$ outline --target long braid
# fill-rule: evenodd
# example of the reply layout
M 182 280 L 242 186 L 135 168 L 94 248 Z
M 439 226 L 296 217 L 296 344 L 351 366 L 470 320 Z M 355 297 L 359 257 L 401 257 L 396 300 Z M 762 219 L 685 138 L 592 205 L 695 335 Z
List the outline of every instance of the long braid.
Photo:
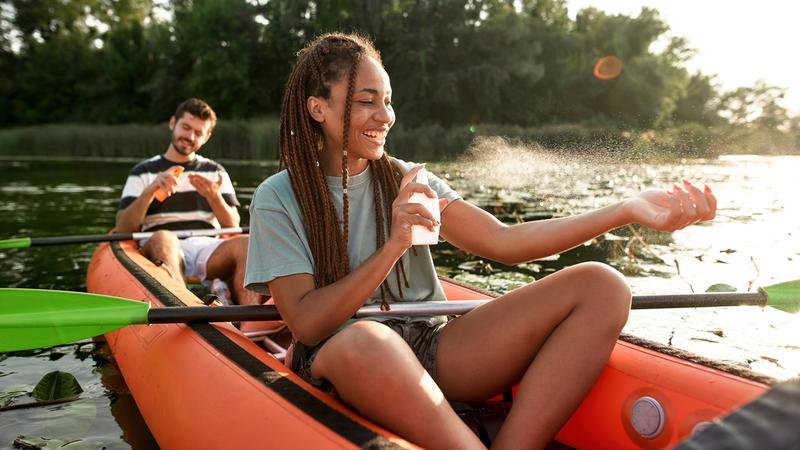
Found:
M 281 112 L 279 159 L 281 168 L 285 167 L 289 175 L 293 191 L 300 208 L 314 263 L 314 279 L 317 287 L 331 284 L 349 273 L 348 241 L 349 235 L 349 175 L 347 158 L 352 100 L 359 63 L 364 57 L 370 57 L 381 63 L 380 56 L 369 41 L 359 36 L 332 33 L 318 37 L 298 53 L 298 60 L 288 80 Z M 336 212 L 326 180 L 319 161 L 323 140 L 322 128 L 307 112 L 307 99 L 311 96 L 330 98 L 330 84 L 341 80 L 347 75 L 347 93 L 343 121 L 342 158 L 342 227 L 338 222 Z M 376 244 L 378 249 L 386 243 L 388 232 L 391 228 L 391 205 L 397 196 L 402 175 L 385 153 L 381 159 L 371 162 L 376 216 Z M 402 261 L 395 268 L 398 294 L 401 298 L 403 286 L 408 287 L 408 281 Z M 396 300 L 387 279 L 380 286 L 382 309 L 389 309 L 387 296 Z
M 345 251 L 342 257 L 342 264 L 345 268 L 347 274 L 349 271 L 349 256 L 348 252 L 349 224 L 349 196 L 348 192 L 349 176 L 348 158 L 349 140 L 350 121 L 352 106 L 352 98 L 355 88 L 355 81 L 358 69 L 359 58 L 355 56 L 348 78 L 347 92 L 344 112 L 343 123 L 342 154 L 342 181 L 343 195 L 342 200 L 343 204 L 342 211 L 342 239 L 344 243 Z
M 282 106 L 280 134 L 280 161 L 286 168 L 289 174 L 293 191 L 300 207 L 315 266 L 315 284 L 322 287 L 339 279 L 347 273 L 339 263 L 338 255 L 342 254 L 340 234 L 336 213 L 324 175 L 319 165 L 319 150 L 321 143 L 321 135 L 318 124 L 313 123 L 306 109 L 306 100 L 311 93 L 307 90 L 308 82 L 302 74 L 310 74 L 321 85 L 322 77 L 317 67 L 311 67 L 310 59 L 301 57 L 288 82 Z
M 391 161 L 385 153 L 380 160 L 371 162 L 375 200 L 376 223 L 377 227 L 376 234 L 376 248 L 380 248 L 386 241 L 386 232 L 391 229 L 391 206 L 399 193 L 399 185 L 402 175 L 397 167 Z M 403 286 L 410 287 L 401 258 L 395 266 L 396 283 L 398 290 L 397 298 L 392 291 L 387 278 L 381 285 L 380 289 L 381 299 L 381 307 L 384 311 L 389 309 L 387 296 L 393 300 L 403 297 Z M 388 219 L 385 224 L 384 217 Z

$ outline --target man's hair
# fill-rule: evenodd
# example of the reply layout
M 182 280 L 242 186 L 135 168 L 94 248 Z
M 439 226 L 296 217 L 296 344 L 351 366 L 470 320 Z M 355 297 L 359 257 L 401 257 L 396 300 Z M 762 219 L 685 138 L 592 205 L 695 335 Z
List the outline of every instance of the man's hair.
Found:
M 213 130 L 217 120 L 216 114 L 208 104 L 202 100 L 194 98 L 191 98 L 179 104 L 174 114 L 175 120 L 180 120 L 186 112 L 205 121 L 211 121 L 211 126 L 209 131 Z

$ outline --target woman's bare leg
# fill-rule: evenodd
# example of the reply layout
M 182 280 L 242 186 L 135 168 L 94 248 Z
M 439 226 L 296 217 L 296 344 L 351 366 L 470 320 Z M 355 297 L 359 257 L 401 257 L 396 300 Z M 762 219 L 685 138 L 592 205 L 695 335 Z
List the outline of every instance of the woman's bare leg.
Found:
M 437 351 L 438 383 L 450 400 L 474 401 L 485 399 L 520 381 L 520 386 L 511 411 L 493 444 L 493 448 L 544 448 L 585 396 L 604 366 L 627 319 L 631 297 L 629 287 L 621 275 L 609 267 L 598 263 L 584 263 L 560 271 L 532 284 L 509 293 L 451 322 L 444 328 Z
M 343 330 L 326 342 L 318 353 L 311 367 L 313 376 L 327 379 L 335 386 L 338 394 L 344 401 L 375 422 L 422 447 L 434 449 L 476 449 L 485 448 L 477 437 L 457 416 L 434 381 L 421 365 L 413 352 L 399 335 L 384 325 L 370 321 L 360 321 Z

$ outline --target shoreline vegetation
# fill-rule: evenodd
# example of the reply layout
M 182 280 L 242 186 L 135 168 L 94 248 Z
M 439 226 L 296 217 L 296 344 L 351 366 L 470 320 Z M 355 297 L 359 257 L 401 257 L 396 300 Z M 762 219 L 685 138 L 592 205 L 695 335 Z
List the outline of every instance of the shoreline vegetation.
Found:
M 299 49 L 312 37 L 330 31 L 358 32 L 374 40 L 392 80 L 393 104 L 400 122 L 389 135 L 388 152 L 404 159 L 426 161 L 450 160 L 468 151 L 476 138 L 502 138 L 511 146 L 621 160 L 674 160 L 734 153 L 800 154 L 800 115 L 786 106 L 786 88 L 759 81 L 729 90 L 722 87 L 716 75 L 691 71 L 686 65 L 696 52 L 687 38 L 675 35 L 657 9 L 643 8 L 635 15 L 612 14 L 590 6 L 571 13 L 565 0 L 508 2 L 499 0 L 395 1 L 389 2 L 285 0 L 123 1 L 74 0 L 57 2 L 11 1 L 0 10 L 0 137 L 0 155 L 145 158 L 167 147 L 167 120 L 180 102 L 193 96 L 209 102 L 221 120 L 203 153 L 217 159 L 274 160 L 277 154 L 277 121 L 286 79 Z
M 722 154 L 800 154 L 800 133 L 730 125 L 710 127 L 691 124 L 656 130 L 616 130 L 576 124 L 567 124 L 526 127 L 507 125 L 444 126 L 434 124 L 409 128 L 398 125 L 390 133 L 387 144 L 390 154 L 402 159 L 425 161 L 447 161 L 463 156 L 478 137 L 500 137 L 509 142 L 540 150 L 569 154 L 590 154 L 599 158 L 651 161 L 687 158 L 714 158 Z M 74 124 L 51 124 L 0 129 L 0 156 L 122 158 L 140 159 L 149 157 L 165 148 L 169 135 L 166 125 L 128 124 L 124 125 Z M 278 119 L 271 117 L 261 119 L 220 121 L 203 153 L 212 158 L 234 160 L 277 160 Z

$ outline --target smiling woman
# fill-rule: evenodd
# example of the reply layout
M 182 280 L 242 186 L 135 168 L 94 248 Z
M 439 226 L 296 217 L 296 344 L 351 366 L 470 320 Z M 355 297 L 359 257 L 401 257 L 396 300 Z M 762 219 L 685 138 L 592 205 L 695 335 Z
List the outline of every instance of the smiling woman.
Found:
M 389 157 L 382 146 L 395 118 L 391 102 L 391 84 L 377 52 L 363 37 L 334 33 L 316 38 L 300 51 L 285 92 L 281 121 L 281 162 L 287 169 L 266 179 L 255 192 L 251 206 L 251 235 L 245 284 L 251 291 L 270 293 L 296 340 L 292 367 L 303 379 L 324 390 L 334 389 L 342 399 L 369 418 L 423 447 L 481 448 L 484 443 L 475 438 L 445 399 L 471 403 L 496 396 L 522 378 L 512 410 L 493 443 L 498 449 L 512 446 L 537 447 L 546 445 L 582 399 L 605 364 L 629 312 L 630 290 L 622 276 L 608 266 L 594 262 L 574 265 L 534 283 L 520 287 L 452 321 L 442 314 L 423 317 L 392 316 L 351 319 L 364 303 L 379 303 L 385 311 L 394 303 L 445 300 L 445 292 L 436 275 L 429 245 L 414 245 L 412 228 L 439 229 L 443 238 L 463 251 L 511 265 L 559 253 L 632 221 L 662 231 L 672 231 L 715 217 L 716 199 L 707 185 L 702 190 L 686 180 L 668 190 L 647 190 L 625 201 L 571 217 L 507 225 L 464 199 L 437 176 L 419 177 L 423 167 Z M 440 198 L 441 222 L 413 197 Z M 572 374 L 566 387 L 564 373 Z

